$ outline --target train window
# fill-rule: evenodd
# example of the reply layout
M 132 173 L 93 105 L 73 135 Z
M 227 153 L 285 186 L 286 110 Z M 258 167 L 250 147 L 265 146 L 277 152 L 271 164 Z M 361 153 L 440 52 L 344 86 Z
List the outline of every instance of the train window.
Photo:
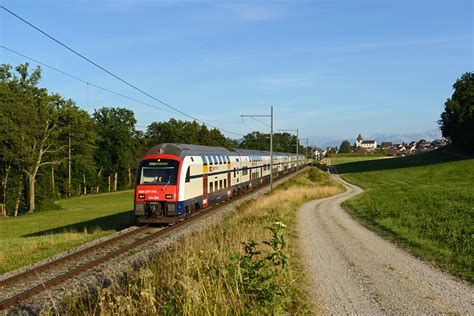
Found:
M 193 157 L 190 157 L 192 162 L 194 162 L 194 161 Z
M 219 188 L 222 189 L 224 188 L 223 184 L 223 180 L 219 180 Z
M 236 175 L 236 172 L 237 168 L 234 168 L 233 174 L 235 175 L 233 175 L 235 179 Z
M 220 189 L 218 185 L 218 181 L 217 180 L 213 183 L 215 183 L 215 190 L 217 191 L 221 190 Z
M 239 158 L 236 158 L 236 162 L 239 162 Z
M 187 169 L 186 174 L 185 182 L 190 182 L 190 165 Z
M 224 179 L 224 188 L 227 188 L 227 179 Z
M 219 163 L 220 164 L 222 164 L 223 163 L 222 156 L 217 156 Z
M 213 191 L 213 182 L 208 183 L 210 184 L 209 193 L 212 193 Z
M 214 164 L 214 161 L 212 156 L 208 156 L 209 164 L 212 165 Z
M 203 161 L 203 165 L 206 166 L 208 165 L 208 161 L 206 156 L 201 156 Z

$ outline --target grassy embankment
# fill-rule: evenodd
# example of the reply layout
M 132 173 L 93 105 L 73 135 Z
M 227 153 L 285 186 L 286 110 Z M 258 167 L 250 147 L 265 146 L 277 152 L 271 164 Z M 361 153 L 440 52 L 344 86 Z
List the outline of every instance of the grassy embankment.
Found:
M 311 167 L 308 177 L 308 171 L 280 185 L 273 194 L 241 205 L 236 213 L 210 228 L 191 235 L 175 245 L 174 249 L 161 255 L 151 263 L 149 267 L 139 272 L 130 272 L 130 275 L 110 288 L 99 290 L 98 297 L 87 298 L 84 303 L 76 304 L 73 299 L 63 312 L 75 314 L 183 314 L 191 315 L 224 314 L 271 314 L 276 313 L 305 314 L 309 313 L 309 306 L 302 288 L 303 281 L 302 268 L 297 247 L 296 211 L 299 205 L 308 200 L 325 197 L 339 193 L 344 190 L 341 185 L 332 181 L 329 175 Z
M 333 158 L 332 162 L 345 179 L 364 188 L 365 193 L 345 203 L 346 209 L 368 226 L 414 253 L 452 273 L 469 281 L 474 282 L 474 254 L 473 250 L 474 232 L 474 159 L 464 159 L 448 155 L 439 151 L 407 157 L 378 160 L 349 162 L 347 156 L 343 159 Z
M 135 221 L 131 210 L 133 206 L 133 191 L 110 193 L 67 199 L 59 201 L 60 210 L 44 211 L 29 215 L 0 219 L 0 274 L 33 263 L 89 241 L 99 238 L 131 225 Z

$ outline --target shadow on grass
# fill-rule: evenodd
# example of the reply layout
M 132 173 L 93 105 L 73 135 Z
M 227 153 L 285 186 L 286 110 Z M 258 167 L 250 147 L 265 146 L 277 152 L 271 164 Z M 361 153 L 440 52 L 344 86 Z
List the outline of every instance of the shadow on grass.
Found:
M 338 173 L 343 174 L 357 173 L 375 171 L 393 169 L 407 168 L 411 167 L 432 165 L 450 162 L 453 161 L 458 161 L 472 159 L 472 157 L 458 156 L 448 153 L 445 148 L 429 152 L 411 156 L 396 158 L 353 162 L 347 163 L 343 163 L 336 166 Z
M 131 225 L 135 224 L 136 220 L 132 210 L 123 212 L 98 218 L 93 219 L 82 222 L 77 223 L 55 228 L 29 234 L 24 235 L 21 237 L 30 237 L 46 235 L 53 234 L 59 234 L 67 232 L 91 232 L 96 229 L 99 229 L 103 231 L 109 230 L 113 230 L 118 231 L 131 226 Z

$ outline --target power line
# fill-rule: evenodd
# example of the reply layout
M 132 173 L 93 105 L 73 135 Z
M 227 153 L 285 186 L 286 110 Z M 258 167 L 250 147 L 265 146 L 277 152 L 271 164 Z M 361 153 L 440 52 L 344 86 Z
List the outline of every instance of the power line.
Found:
M 252 116 L 249 116 L 250 118 L 268 127 L 270 127 L 270 125 L 264 122 L 263 122 L 260 120 Z
M 211 127 L 222 131 L 231 134 L 239 136 L 243 136 L 243 134 L 239 134 L 234 132 L 219 128 L 210 124 L 206 123 L 201 120 L 186 113 L 180 110 L 157 98 L 117 75 L 103 67 L 98 64 L 57 39 L 51 35 L 47 33 L 13 12 L 8 9 L 2 5 L 0 5 L 0 9 L 1 8 L 10 14 L 23 22 L 44 35 L 52 40 L 61 46 L 95 66 L 123 83 L 165 106 L 187 117 L 202 123 Z
M 155 108 L 155 109 L 165 111 L 174 114 L 178 114 L 180 113 L 170 111 L 156 106 L 136 99 L 122 94 L 109 89 L 87 81 L 76 76 L 68 73 L 55 67 L 49 65 L 45 63 L 33 58 L 11 49 L 0 44 L 0 48 L 1 48 L 19 56 L 23 57 L 38 64 L 62 74 L 87 85 L 89 85 L 99 89 L 110 93 L 124 98 L 144 105 Z
M 0 48 L 29 60 L 52 70 L 62 74 L 87 85 L 87 102 L 89 107 L 89 85 L 99 89 L 107 92 L 121 97 L 129 100 L 135 102 L 172 114 L 182 115 L 182 114 L 162 108 L 128 96 L 93 83 L 80 78 L 75 75 L 73 75 L 62 70 L 31 57 L 14 50 L 0 44 Z M 227 122 L 214 120 L 202 119 L 200 120 L 205 121 L 212 121 L 216 123 L 227 124 L 236 124 L 240 122 Z

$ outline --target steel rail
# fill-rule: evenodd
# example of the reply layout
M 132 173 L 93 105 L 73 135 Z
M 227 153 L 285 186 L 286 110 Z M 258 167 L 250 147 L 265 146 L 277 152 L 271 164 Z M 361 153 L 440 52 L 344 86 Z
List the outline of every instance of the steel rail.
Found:
M 169 233 L 176 229 L 202 217 L 224 206 L 229 205 L 226 203 L 221 203 L 205 209 L 186 218 L 187 220 L 180 221 L 172 226 L 167 227 L 109 253 L 101 257 L 88 262 L 77 267 L 67 272 L 24 291 L 14 296 L 0 302 L 0 311 L 13 306 L 19 302 L 24 301 L 39 293 L 57 285 L 107 261 L 125 253 L 137 247 L 147 243 L 159 237 Z M 56 263 L 51 265 L 48 263 L 38 267 L 45 271 L 48 267 L 74 259 L 78 253 L 84 253 L 96 249 L 102 248 L 111 243 L 110 239 L 103 242 L 84 249 L 76 253 L 71 254 L 65 257 L 54 260 L 50 263 Z M 17 280 L 38 271 L 37 269 L 31 269 L 3 281 L 5 284 L 7 280 Z M 116 241 L 130 235 L 139 229 L 117 236 L 113 241 Z M 268 186 L 270 183 L 266 183 L 251 191 L 257 192 Z M 236 202 L 248 194 L 243 194 L 231 200 Z M 281 178 L 289 176 L 291 173 L 278 177 Z M 148 226 L 142 226 L 142 230 Z M 62 259 L 67 258 L 66 261 Z M 7 282 L 11 283 L 12 281 Z
M 27 277 L 32 275 L 36 275 L 40 272 L 47 270 L 52 267 L 57 266 L 64 263 L 75 259 L 93 251 L 102 248 L 139 233 L 147 229 L 149 225 L 145 225 L 134 230 L 113 237 L 104 241 L 80 250 L 76 252 L 71 253 L 67 255 L 45 263 L 41 265 L 12 276 L 3 280 L 0 280 L 0 288 L 5 287 L 10 284 Z

